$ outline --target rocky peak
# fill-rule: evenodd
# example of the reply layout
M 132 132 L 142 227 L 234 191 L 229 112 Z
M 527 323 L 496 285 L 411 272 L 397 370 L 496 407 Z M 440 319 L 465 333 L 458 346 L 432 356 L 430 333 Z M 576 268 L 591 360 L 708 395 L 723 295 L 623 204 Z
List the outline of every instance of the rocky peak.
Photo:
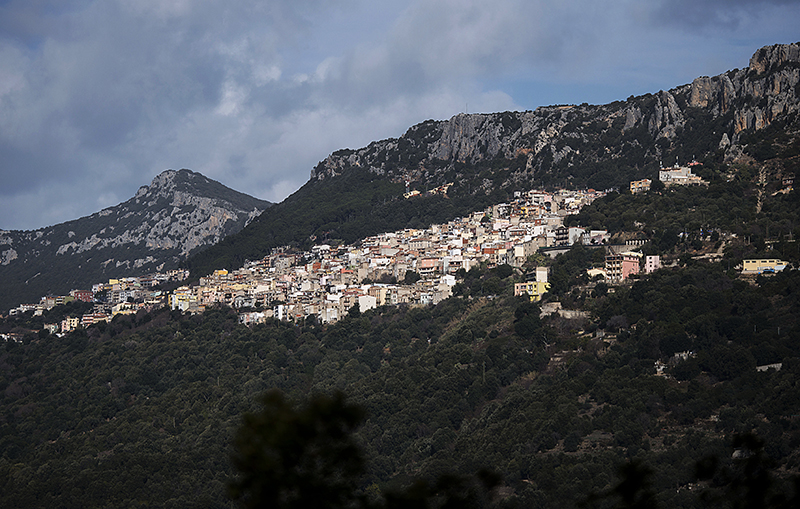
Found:
M 759 75 L 763 75 L 770 70 L 776 69 L 787 63 L 793 63 L 800 64 L 800 43 L 795 43 L 791 44 L 781 44 L 760 48 L 751 58 L 749 64 L 749 69 Z
M 144 191 L 142 195 L 153 194 L 168 193 L 174 189 L 176 177 L 178 175 L 178 171 L 169 169 L 171 170 L 166 170 L 154 177 L 150 185 L 141 187 L 139 192 Z M 188 172 L 188 170 L 181 170 L 181 172 Z M 139 193 L 137 193 L 138 198 Z
M 190 254 L 240 230 L 272 204 L 235 191 L 198 173 L 185 170 L 166 170 L 155 177 L 149 186 L 142 186 L 130 200 L 87 217 L 31 232 L 0 232 L 0 305 L 8 304 L 11 296 L 27 298 L 18 288 L 20 282 L 26 283 L 26 278 L 61 280 L 55 273 L 69 274 L 67 281 L 72 288 L 47 288 L 42 291 L 66 291 L 100 281 L 104 278 L 139 274 L 174 267 Z M 29 286 L 24 288 L 32 293 L 41 290 Z
M 151 198 L 161 196 L 167 196 L 173 194 L 176 190 L 181 179 L 178 178 L 180 174 L 191 175 L 195 173 L 185 169 L 177 171 L 170 169 L 164 171 L 153 178 L 149 186 L 147 185 L 140 187 L 133 199 Z M 202 175 L 198 174 L 203 178 Z

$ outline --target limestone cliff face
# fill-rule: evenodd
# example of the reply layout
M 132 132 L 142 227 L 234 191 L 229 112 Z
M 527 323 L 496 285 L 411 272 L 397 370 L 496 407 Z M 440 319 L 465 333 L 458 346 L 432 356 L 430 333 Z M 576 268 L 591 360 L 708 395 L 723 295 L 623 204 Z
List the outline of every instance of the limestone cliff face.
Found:
M 800 88 L 800 44 L 767 46 L 757 51 L 750 60 L 748 68 L 734 71 L 713 78 L 703 77 L 696 79 L 691 86 L 689 105 L 693 107 L 710 108 L 715 115 L 720 115 L 732 110 L 734 118 L 730 135 L 734 137 L 745 129 L 760 129 L 769 125 L 779 116 L 798 113 Z
M 461 114 L 444 121 L 427 121 L 411 128 L 400 138 L 375 142 L 362 149 L 336 152 L 320 163 L 311 173 L 312 181 L 335 177 L 350 168 L 361 168 L 400 181 L 417 183 L 424 188 L 439 185 L 449 181 L 470 179 L 470 170 L 463 165 L 482 167 L 490 173 L 511 169 L 503 182 L 578 183 L 597 186 L 616 185 L 635 174 L 634 168 L 658 165 L 665 153 L 685 152 L 684 158 L 701 157 L 700 151 L 713 151 L 721 147 L 735 153 L 741 132 L 765 128 L 777 119 L 797 114 L 800 107 L 800 43 L 762 48 L 753 55 L 747 68 L 712 77 L 699 77 L 690 84 L 605 105 L 591 105 L 542 107 L 534 111 L 487 114 Z M 616 179 L 610 167 L 623 168 Z M 495 179 L 493 185 L 503 185 Z
M 171 268 L 200 248 L 216 243 L 225 236 L 239 231 L 272 204 L 234 191 L 197 173 L 186 170 L 168 170 L 155 177 L 149 186 L 142 186 L 133 198 L 119 205 L 105 209 L 90 216 L 35 231 L 0 231 L 0 301 L 14 297 L 40 279 L 69 280 L 70 287 L 61 287 L 60 283 L 55 283 L 45 291 L 66 291 L 111 277 Z M 23 286 L 8 289 L 8 283 L 13 281 Z

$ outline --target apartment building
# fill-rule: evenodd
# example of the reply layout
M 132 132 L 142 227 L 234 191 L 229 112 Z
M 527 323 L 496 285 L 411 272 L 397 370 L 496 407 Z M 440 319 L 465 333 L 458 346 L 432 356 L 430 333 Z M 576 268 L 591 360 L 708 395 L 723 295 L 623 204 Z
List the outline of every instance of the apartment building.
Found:
M 607 274 L 608 280 L 613 283 L 620 283 L 627 279 L 632 275 L 639 274 L 640 260 L 643 254 L 631 251 L 622 253 L 607 255 L 605 259 L 605 267 Z

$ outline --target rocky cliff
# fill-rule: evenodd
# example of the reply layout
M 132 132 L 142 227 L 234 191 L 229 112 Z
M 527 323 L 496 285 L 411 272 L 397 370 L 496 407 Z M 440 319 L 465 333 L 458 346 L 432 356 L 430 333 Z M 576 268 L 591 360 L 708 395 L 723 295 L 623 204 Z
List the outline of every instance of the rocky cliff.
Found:
M 174 268 L 189 255 L 204 247 L 215 243 L 225 236 L 239 231 L 272 204 L 232 190 L 198 173 L 187 170 L 168 170 L 155 177 L 149 186 L 142 186 L 133 198 L 117 206 L 108 208 L 87 217 L 34 231 L 0 231 L 0 310 L 14 303 L 36 300 L 46 292 L 62 294 L 74 288 L 83 288 L 107 278 Z
M 428 121 L 410 128 L 401 138 L 375 142 L 362 149 L 336 152 L 319 164 L 311 173 L 312 181 L 335 177 L 353 166 L 417 187 L 428 188 L 451 182 L 470 181 L 469 190 L 473 194 L 508 184 L 579 185 L 598 187 L 622 185 L 631 179 L 651 175 L 659 165 L 708 157 L 721 149 L 729 159 L 741 153 L 742 134 L 762 129 L 781 119 L 796 118 L 800 101 L 800 43 L 762 48 L 753 55 L 747 68 L 712 77 L 701 77 L 686 85 L 605 105 L 577 105 L 542 107 L 534 111 L 487 114 L 461 114 L 445 121 Z

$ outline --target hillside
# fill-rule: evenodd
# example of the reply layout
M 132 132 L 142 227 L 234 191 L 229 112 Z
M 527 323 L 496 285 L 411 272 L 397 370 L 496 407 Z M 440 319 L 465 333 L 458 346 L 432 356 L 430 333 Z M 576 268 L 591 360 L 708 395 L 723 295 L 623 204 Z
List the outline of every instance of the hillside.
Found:
M 702 161 L 709 175 L 725 176 L 733 165 L 748 162 L 766 170 L 774 181 L 800 170 L 800 44 L 768 46 L 755 52 L 746 68 L 711 77 L 699 77 L 690 84 L 605 105 L 571 105 L 543 107 L 534 111 L 460 115 L 445 121 L 427 121 L 412 127 L 401 138 L 377 141 L 362 149 L 337 151 L 316 166 L 303 187 L 239 234 L 189 260 L 188 265 L 196 277 L 218 268 L 237 268 L 247 259 L 262 258 L 273 247 L 290 244 L 306 247 L 316 238 L 350 243 L 364 236 L 405 227 L 443 221 L 507 199 L 514 191 L 540 187 L 598 188 L 625 187 L 631 179 L 653 178 L 661 165 Z M 422 195 L 404 200 L 405 189 L 421 191 Z M 451 183 L 445 193 L 425 194 Z
M 189 255 L 241 229 L 271 204 L 232 190 L 196 172 L 168 170 L 155 177 L 150 185 L 141 187 L 133 198 L 123 203 L 80 219 L 33 231 L 0 231 L 0 309 L 7 309 L 23 302 L 38 302 L 39 298 L 49 293 L 64 294 L 74 289 L 86 289 L 111 277 L 123 277 L 174 268 Z
M 513 298 L 514 271 L 470 271 L 463 283 L 473 297 L 454 297 L 434 307 L 389 307 L 351 315 L 331 327 L 273 321 L 247 329 L 231 309 L 217 308 L 195 316 L 166 311 L 118 318 L 57 339 L 31 333 L 21 343 L 5 342 L 0 352 L 0 503 L 6 507 L 103 507 L 147 504 L 168 507 L 232 507 L 224 489 L 234 474 L 227 459 L 232 438 L 243 411 L 255 409 L 256 395 L 276 387 L 298 402 L 309 393 L 342 390 L 367 411 L 367 419 L 356 434 L 369 462 L 358 487 L 375 495 L 420 477 L 431 478 L 446 472 L 469 474 L 487 466 L 502 476 L 499 507 L 574 507 L 617 483 L 617 466 L 633 459 L 653 470 L 652 489 L 662 507 L 699 507 L 701 493 L 729 493 L 739 465 L 731 459 L 733 435 L 751 432 L 764 439 L 763 465 L 771 465 L 775 485 L 763 484 L 769 496 L 790 492 L 781 479 L 798 473 L 797 389 L 800 361 L 796 358 L 799 272 L 790 271 L 749 284 L 730 276 L 719 264 L 696 264 L 683 269 L 663 270 L 646 279 L 607 294 L 582 290 L 582 307 L 591 313 L 589 319 L 540 318 L 539 305 Z M 695 462 L 715 456 L 721 472 L 710 484 L 696 477 Z M 670 377 L 656 376 L 654 361 L 662 360 Z M 782 363 L 781 370 L 756 371 L 756 365 Z
M 800 360 L 798 356 L 800 297 L 798 193 L 783 183 L 797 169 L 800 150 L 797 105 L 800 59 L 797 45 L 764 48 L 754 55 L 749 68 L 614 105 L 543 108 L 534 112 L 463 116 L 415 126 L 401 138 L 333 154 L 315 168 L 307 185 L 239 231 L 187 260 L 196 276 L 258 258 L 277 245 L 352 242 L 377 231 L 424 226 L 506 199 L 513 190 L 605 179 L 622 188 L 590 203 L 564 223 L 609 229 L 613 239 L 642 241 L 642 251 L 663 255 L 664 268 L 615 286 L 589 277 L 586 269 L 602 264 L 606 250 L 578 245 L 552 259 L 538 252 L 519 267 L 483 264 L 457 271 L 453 295 L 436 305 L 381 306 L 362 313 L 357 307 L 334 324 L 323 324 L 314 317 L 244 326 L 235 309 L 214 305 L 195 315 L 159 308 L 116 317 L 56 338 L 42 327 L 72 313 L 80 317 L 92 304 L 78 302 L 0 320 L 0 397 L 0 504 L 4 507 L 234 507 L 228 488 L 237 474 L 230 461 L 236 431 L 267 390 L 281 390 L 292 403 L 341 390 L 367 413 L 354 438 L 367 461 L 355 488 L 374 508 L 406 507 L 411 501 L 383 498 L 395 489 L 421 486 L 415 480 L 451 479 L 447 474 L 473 475 L 488 467 L 501 481 L 487 507 L 742 507 L 796 507 L 800 493 Z M 696 168 L 708 186 L 656 188 L 636 196 L 625 192 L 628 178 L 652 175 L 659 165 L 694 157 L 705 164 Z M 541 303 L 514 296 L 514 287 L 541 265 L 548 265 L 550 288 Z M 790 261 L 788 269 L 767 275 L 741 275 L 735 268 L 742 258 L 765 256 Z M 191 179 L 206 188 L 196 173 L 171 172 L 167 180 Z M 127 203 L 142 207 L 155 184 Z M 620 482 L 620 472 L 635 480 L 642 493 Z M 65 254 L 78 249 L 64 239 Z M 405 189 L 423 191 L 404 199 Z M 565 313 L 546 312 L 557 303 Z

